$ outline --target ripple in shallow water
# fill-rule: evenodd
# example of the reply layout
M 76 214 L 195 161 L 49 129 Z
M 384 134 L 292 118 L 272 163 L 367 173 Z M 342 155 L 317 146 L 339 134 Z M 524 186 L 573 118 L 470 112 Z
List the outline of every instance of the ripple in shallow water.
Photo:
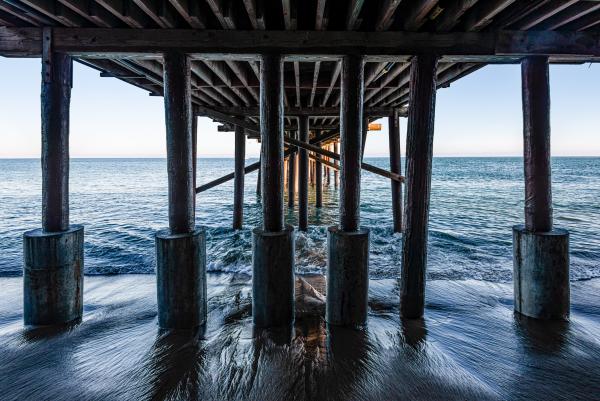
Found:
M 600 399 L 594 389 L 600 388 L 600 280 L 574 283 L 571 322 L 547 323 L 514 317 L 510 285 L 476 281 L 433 280 L 428 283 L 425 319 L 403 320 L 399 319 L 397 285 L 393 279 L 370 280 L 368 328 L 364 330 L 351 330 L 325 326 L 319 309 L 298 316 L 293 331 L 256 331 L 251 324 L 250 278 L 244 275 L 208 274 L 208 323 L 204 330 L 193 333 L 164 332 L 157 329 L 155 284 L 153 275 L 125 275 L 109 277 L 86 277 L 84 322 L 68 328 L 23 328 L 21 302 L 22 280 L 18 278 L 0 278 L 3 293 L 0 302 L 0 389 L 3 401 L 22 400 L 323 400 L 509 400 Z M 304 277 L 322 291 L 324 286 L 319 277 Z

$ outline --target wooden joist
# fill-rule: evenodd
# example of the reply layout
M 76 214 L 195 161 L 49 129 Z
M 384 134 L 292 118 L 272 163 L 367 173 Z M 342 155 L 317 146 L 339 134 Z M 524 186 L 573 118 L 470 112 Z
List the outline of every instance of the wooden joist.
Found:
M 287 55 L 301 54 L 312 55 L 326 55 L 361 54 L 367 56 L 404 56 L 414 54 L 433 54 L 457 56 L 455 61 L 460 61 L 460 56 L 480 56 L 481 62 L 487 62 L 486 57 L 492 62 L 530 55 L 555 55 L 579 57 L 600 57 L 600 32 L 516 31 L 431 33 L 398 31 L 394 32 L 286 31 L 231 31 L 168 29 L 53 28 L 54 50 L 79 57 L 103 57 L 112 56 L 157 55 L 171 49 L 191 54 L 192 58 L 202 58 L 209 54 L 217 57 L 230 58 L 242 55 L 252 58 L 264 53 L 280 52 Z M 15 56 L 41 56 L 41 28 L 0 27 L 0 55 Z

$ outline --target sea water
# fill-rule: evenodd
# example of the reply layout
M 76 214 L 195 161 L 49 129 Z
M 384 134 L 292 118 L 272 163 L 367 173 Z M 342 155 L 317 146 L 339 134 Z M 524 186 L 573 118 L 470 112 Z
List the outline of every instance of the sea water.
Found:
M 524 223 L 524 203 L 523 162 L 521 158 L 434 158 L 429 230 L 428 279 L 481 279 L 496 282 L 511 282 L 512 262 L 512 225 Z M 154 273 L 154 233 L 168 224 L 167 173 L 165 159 L 72 159 L 70 166 L 70 222 L 85 225 L 85 273 L 92 274 Z M 553 201 L 555 226 L 568 229 L 571 234 L 571 280 L 600 277 L 600 158 L 552 158 Z M 218 272 L 251 273 L 251 228 L 261 224 L 261 205 L 256 196 L 256 172 L 245 176 L 244 229 L 237 232 L 231 228 L 233 208 L 233 181 L 228 182 L 198 195 L 196 203 L 196 222 L 207 229 L 208 270 Z M 0 276 L 20 275 L 22 271 L 22 233 L 41 226 L 41 167 L 38 159 L 0 160 Z M 388 179 L 363 171 L 361 181 L 361 224 L 371 230 L 370 278 L 393 278 L 398 276 L 401 263 L 402 235 L 393 234 L 390 183 Z M 322 209 L 314 208 L 314 186 L 309 186 L 309 231 L 296 234 L 296 264 L 298 273 L 324 273 L 326 266 L 326 229 L 338 221 L 339 191 L 334 187 L 332 171 L 330 185 L 324 185 Z M 234 171 L 233 159 L 198 159 L 198 185 Z M 297 226 L 298 210 L 285 207 L 285 216 L 288 223 Z M 366 162 L 389 170 L 388 158 L 366 158 Z M 257 160 L 249 158 L 247 165 Z

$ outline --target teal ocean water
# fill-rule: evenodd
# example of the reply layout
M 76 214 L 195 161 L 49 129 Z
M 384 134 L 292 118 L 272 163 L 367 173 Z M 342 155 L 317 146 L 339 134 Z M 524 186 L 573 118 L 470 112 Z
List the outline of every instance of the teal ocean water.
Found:
M 523 223 L 523 167 L 521 158 L 434 158 L 430 223 L 428 278 L 433 279 L 474 279 L 508 283 L 512 276 L 512 225 Z M 165 159 L 73 159 L 71 163 L 70 194 L 71 222 L 85 225 L 85 273 L 95 275 L 154 272 L 154 233 L 167 225 L 167 194 L 166 163 Z M 554 225 L 571 230 L 571 279 L 578 280 L 600 277 L 600 158 L 553 158 Z M 208 271 L 251 274 L 251 229 L 260 224 L 261 208 L 255 194 L 257 173 L 246 175 L 244 230 L 231 230 L 233 182 L 227 183 L 203 193 L 197 198 L 197 224 L 207 227 Z M 41 206 L 41 172 L 39 160 L 29 159 L 9 160 L 0 160 L 0 276 L 20 276 L 22 269 L 22 232 L 40 226 Z M 362 177 L 361 210 L 362 225 L 370 228 L 372 234 L 370 275 L 373 279 L 398 277 L 401 261 L 401 235 L 393 235 L 389 181 L 364 171 Z M 337 222 L 339 193 L 332 184 L 324 188 L 324 208 L 314 209 L 314 187 L 310 186 L 309 232 L 297 234 L 297 272 L 302 273 L 321 273 L 326 267 L 326 227 Z M 233 159 L 199 159 L 198 183 L 202 184 L 233 171 Z M 368 162 L 384 168 L 389 168 L 388 158 L 367 158 Z M 297 225 L 297 210 L 285 210 L 289 224 Z

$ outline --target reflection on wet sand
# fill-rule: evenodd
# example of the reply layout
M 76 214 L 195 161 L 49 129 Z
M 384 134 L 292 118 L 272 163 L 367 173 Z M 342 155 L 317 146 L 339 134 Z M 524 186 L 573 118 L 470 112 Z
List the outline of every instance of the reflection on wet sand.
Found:
M 425 319 L 404 321 L 398 316 L 396 280 L 371 280 L 369 322 L 365 329 L 355 330 L 329 326 L 323 320 L 323 278 L 310 275 L 297 283 L 298 315 L 294 326 L 277 330 L 257 330 L 251 324 L 250 278 L 244 275 L 209 275 L 209 317 L 207 326 L 194 332 L 158 330 L 156 323 L 155 285 L 153 276 L 86 277 L 85 314 L 81 323 L 59 328 L 24 328 L 21 323 L 20 278 L 2 279 L 2 287 L 8 295 L 0 297 L 0 391 L 2 400 L 330 400 L 540 399 L 595 399 L 600 387 L 600 280 L 573 283 L 574 306 L 570 323 L 545 323 L 513 315 L 511 286 L 476 281 L 430 281 Z

